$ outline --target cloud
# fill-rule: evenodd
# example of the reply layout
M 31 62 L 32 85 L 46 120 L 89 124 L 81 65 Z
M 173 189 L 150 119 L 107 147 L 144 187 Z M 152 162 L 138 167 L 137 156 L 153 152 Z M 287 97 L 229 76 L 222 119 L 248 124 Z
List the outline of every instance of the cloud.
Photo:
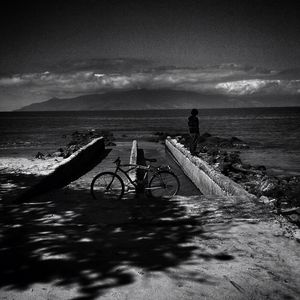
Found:
M 89 71 L 109 73 L 116 72 L 125 72 L 140 71 L 146 68 L 148 68 L 154 65 L 153 61 L 148 59 L 128 58 L 92 58 L 90 59 L 77 59 L 60 61 L 60 62 L 46 66 L 45 67 L 52 72 L 57 73 L 65 73 L 83 71 Z
M 68 71 L 61 72 L 50 70 L 35 73 L 17 74 L 0 78 L 0 86 L 3 91 L 1 97 L 14 94 L 14 98 L 23 97 L 31 101 L 38 102 L 54 97 L 60 97 L 67 98 L 85 94 L 102 93 L 107 91 L 145 88 L 154 89 L 168 89 L 192 91 L 209 94 L 219 94 L 231 96 L 264 95 L 300 95 L 300 79 L 285 79 L 288 77 L 279 78 L 283 72 L 235 64 L 228 64 L 190 68 L 164 67 L 152 65 L 149 61 L 139 60 L 117 59 L 119 60 L 93 60 L 72 62 Z
M 20 85 L 24 84 L 24 79 L 23 81 L 22 77 L 18 76 L 14 76 L 12 77 L 8 77 L 0 78 L 0 86 L 13 86 Z
M 253 79 L 251 80 L 243 80 L 230 82 L 226 82 L 220 83 L 216 85 L 216 89 L 226 94 L 243 96 L 244 95 L 250 95 L 259 94 L 264 95 L 277 94 L 300 95 L 300 80 L 267 80 Z

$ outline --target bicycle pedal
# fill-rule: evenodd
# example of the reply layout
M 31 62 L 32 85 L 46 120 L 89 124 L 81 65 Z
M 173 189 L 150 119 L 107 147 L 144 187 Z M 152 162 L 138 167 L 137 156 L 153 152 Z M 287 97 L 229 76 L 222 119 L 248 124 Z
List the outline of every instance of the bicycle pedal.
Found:
M 124 187 L 124 191 L 127 192 L 128 192 L 135 189 L 135 188 L 129 185 L 125 185 Z

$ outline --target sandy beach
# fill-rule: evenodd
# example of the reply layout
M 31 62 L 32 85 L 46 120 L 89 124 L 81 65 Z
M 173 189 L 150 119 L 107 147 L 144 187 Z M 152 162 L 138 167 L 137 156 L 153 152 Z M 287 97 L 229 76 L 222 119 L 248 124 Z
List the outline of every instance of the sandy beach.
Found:
M 163 144 L 139 140 L 140 146 L 144 149 L 146 157 L 157 157 L 159 164 L 169 163 L 176 171 L 181 183 L 180 194 L 169 201 L 153 200 L 141 195 L 136 198 L 130 190 L 122 201 L 117 203 L 95 201 L 90 195 L 89 188 L 91 180 L 99 171 L 113 168 L 112 161 L 119 155 L 124 162 L 129 160 L 132 139 L 124 140 L 117 142 L 105 160 L 92 170 L 65 188 L 42 195 L 22 204 L 16 204 L 11 201 L 22 189 L 37 182 L 59 163 L 53 159 L 7 159 L 1 171 L 6 185 L 2 185 L 1 216 L 1 279 L 0 294 L 2 299 L 31 299 L 44 298 L 53 299 L 195 299 L 242 299 L 246 298 L 259 299 L 296 299 L 300 294 L 299 269 L 300 259 L 298 251 L 299 243 L 293 236 L 294 227 L 271 214 L 265 206 L 233 198 L 204 197 L 180 171 L 177 166 L 166 153 Z

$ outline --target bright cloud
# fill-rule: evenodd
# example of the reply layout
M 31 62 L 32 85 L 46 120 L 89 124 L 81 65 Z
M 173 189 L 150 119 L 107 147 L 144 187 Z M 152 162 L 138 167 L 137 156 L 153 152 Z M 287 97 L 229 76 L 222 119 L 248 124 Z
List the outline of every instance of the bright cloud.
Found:
M 226 82 L 220 83 L 216 85 L 216 89 L 217 89 L 224 93 L 231 95 L 243 95 L 260 94 L 258 93 L 265 94 L 286 94 L 295 95 L 300 94 L 300 80 L 267 80 L 253 79 L 251 80 L 242 80 L 230 82 Z
M 13 76 L 13 77 L 4 78 L 0 78 L 0 86 L 10 86 L 21 85 L 25 82 L 24 81 L 21 77 L 17 76 Z

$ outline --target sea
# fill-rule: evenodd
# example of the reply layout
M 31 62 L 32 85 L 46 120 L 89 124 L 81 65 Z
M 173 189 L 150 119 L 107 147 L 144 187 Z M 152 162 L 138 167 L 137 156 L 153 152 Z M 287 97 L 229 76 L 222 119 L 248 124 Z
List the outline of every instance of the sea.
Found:
M 38 112 L 0 112 L 0 157 L 24 157 L 32 155 L 38 151 L 52 151 L 66 144 L 65 137 L 75 131 L 98 130 L 110 131 L 120 136 L 124 136 L 129 132 L 132 137 L 136 133 L 137 138 L 145 133 L 164 132 L 180 134 L 188 132 L 187 119 L 191 110 L 149 110 L 127 111 L 114 110 L 110 111 Z M 199 109 L 199 125 L 201 133 L 208 132 L 213 135 L 229 138 L 234 136 L 241 139 L 250 145 L 249 149 L 240 151 L 243 161 L 253 164 L 265 165 L 271 173 L 279 175 L 300 175 L 300 107 L 283 107 L 279 108 L 245 108 L 223 109 Z

